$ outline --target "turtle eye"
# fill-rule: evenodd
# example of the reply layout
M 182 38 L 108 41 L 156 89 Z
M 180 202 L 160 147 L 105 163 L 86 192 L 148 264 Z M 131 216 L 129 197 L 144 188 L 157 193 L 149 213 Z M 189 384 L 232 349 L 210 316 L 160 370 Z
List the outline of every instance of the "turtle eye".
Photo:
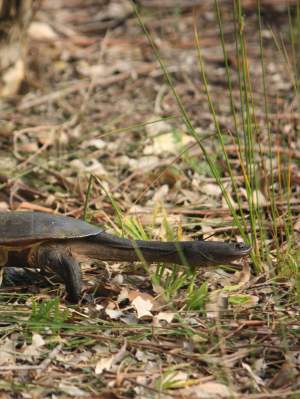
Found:
M 244 248 L 249 246 L 242 242 L 235 242 L 235 247 L 238 249 L 244 249 Z

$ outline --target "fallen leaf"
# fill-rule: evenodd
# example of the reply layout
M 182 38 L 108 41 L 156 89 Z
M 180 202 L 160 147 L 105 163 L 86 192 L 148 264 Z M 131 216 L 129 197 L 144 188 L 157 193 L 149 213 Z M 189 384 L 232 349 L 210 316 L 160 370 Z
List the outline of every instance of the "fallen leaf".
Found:
M 132 302 L 133 307 L 136 309 L 138 319 L 140 319 L 146 316 L 152 317 L 151 310 L 153 308 L 153 304 L 149 299 L 145 299 L 140 296 L 137 296 Z
M 15 94 L 18 91 L 20 84 L 24 77 L 25 73 L 25 69 L 24 62 L 22 59 L 18 59 L 13 65 L 6 69 L 6 71 L 2 71 L 2 74 L 1 79 L 3 84 L 1 85 L 0 94 L 1 97 L 11 96 Z
M 15 365 L 15 353 L 14 355 L 15 349 L 15 344 L 11 339 L 7 338 L 6 338 L 3 343 L 4 344 L 0 345 L 0 366 L 4 366 Z
M 127 298 L 131 301 L 132 301 L 138 297 L 141 297 L 146 300 L 149 300 L 154 303 L 154 297 L 149 294 L 144 292 L 144 293 L 141 292 L 137 290 L 129 290 L 127 294 Z
M 93 148 L 93 147 L 97 149 L 102 149 L 106 147 L 107 145 L 107 144 L 104 140 L 98 139 L 93 139 L 85 141 L 84 141 L 82 145 L 81 144 L 81 148 Z
M 207 317 L 210 318 L 217 318 L 218 316 L 220 311 L 225 311 L 228 307 L 228 294 L 224 292 L 221 290 L 217 290 L 210 293 L 209 296 L 208 302 L 206 303 L 205 308 L 207 312 Z
M 37 40 L 53 40 L 58 38 L 58 37 L 57 33 L 53 30 L 51 26 L 43 22 L 33 21 L 30 25 L 28 30 L 28 34 L 32 39 Z
M 242 362 L 241 363 L 243 368 L 248 372 L 251 377 L 253 381 L 256 386 L 256 389 L 259 389 L 259 385 L 264 386 L 265 384 L 261 377 L 260 377 L 257 375 L 255 373 L 252 369 L 250 365 L 246 363 Z
M 70 160 L 69 165 L 71 168 L 79 173 L 89 174 L 93 173 L 92 174 L 100 176 L 107 175 L 107 173 L 102 164 L 100 163 L 95 159 L 89 159 L 89 163 L 87 166 L 82 160 L 76 159 L 75 159 L 71 161 Z
M 137 312 L 137 316 L 139 320 L 141 318 L 147 316 L 153 317 L 152 316 L 151 311 L 154 305 L 154 298 L 150 295 L 146 293 L 142 293 L 139 291 L 129 291 L 128 294 L 128 298 L 133 306 Z
M 225 187 L 225 189 L 227 193 L 227 198 L 229 201 L 231 205 L 234 209 L 237 209 L 238 207 L 237 203 L 234 201 L 229 191 L 229 190 L 230 189 Z M 229 208 L 227 201 L 223 195 L 222 200 L 222 208 L 226 209 L 230 209 Z
M 252 197 L 253 205 L 256 206 L 265 206 L 267 203 L 267 201 L 263 193 L 259 190 L 254 190 L 252 193 Z
M 299 381 L 299 374 L 296 367 L 295 366 L 291 361 L 285 361 L 282 365 L 278 372 L 276 373 L 270 382 L 269 385 L 270 388 L 277 389 L 281 388 L 286 387 L 293 383 L 297 383 L 297 378 Z
M 247 284 L 250 280 L 251 276 L 251 271 L 248 260 L 247 262 L 245 259 L 243 262 L 243 267 L 242 271 L 236 273 L 235 276 L 237 280 L 238 285 L 241 287 L 242 287 Z
M 90 396 L 88 393 L 73 385 L 64 383 L 60 383 L 58 386 L 60 390 L 64 392 L 66 394 L 75 397 L 83 397 Z
M 217 399 L 222 398 L 235 397 L 235 393 L 226 386 L 226 385 L 215 382 L 208 382 L 201 384 L 192 386 L 192 387 L 180 390 L 180 394 L 189 395 L 193 398 L 202 399 Z
M 166 184 L 165 184 L 160 187 L 160 188 L 156 190 L 154 195 L 152 199 L 152 202 L 156 203 L 158 202 L 162 202 L 168 193 L 169 191 L 169 186 Z
M 215 197 L 219 197 L 222 193 L 222 191 L 220 187 L 216 184 L 207 183 L 200 186 L 199 188 L 201 192 L 206 194 L 207 195 Z
M 228 300 L 231 305 L 238 306 L 242 308 L 247 308 L 255 306 L 259 301 L 259 297 L 257 296 L 246 294 L 238 294 L 234 295 L 230 295 Z
M 141 171 L 142 169 L 143 173 L 144 173 L 148 171 L 151 171 L 159 165 L 159 158 L 156 156 L 152 155 L 149 156 L 142 156 L 137 160 L 135 160 L 135 162 L 133 170 Z M 131 163 L 131 167 L 133 165 L 132 161 Z
M 106 308 L 104 313 L 108 315 L 110 319 L 120 319 L 123 315 L 124 317 L 124 313 L 121 311 L 113 309 Z
M 112 356 L 103 358 L 98 361 L 95 368 L 95 374 L 97 375 L 102 374 L 104 370 L 105 370 L 109 371 L 113 366 L 121 362 L 126 355 L 127 345 L 126 340 L 125 342 L 118 352 Z
M 169 323 L 171 323 L 175 316 L 175 313 L 169 312 L 160 312 L 155 316 L 158 321 L 163 320 Z
M 7 211 L 9 210 L 9 206 L 7 202 L 1 201 L 0 202 L 0 211 Z
M 300 216 L 297 220 L 296 218 L 296 221 L 293 227 L 294 231 L 298 231 L 299 233 L 300 229 Z
M 31 345 L 28 345 L 23 352 L 23 354 L 26 358 L 27 360 L 32 362 L 33 361 L 40 357 L 42 351 L 41 349 L 45 344 L 45 342 L 41 335 L 37 334 L 38 333 L 33 333 Z
M 103 358 L 98 361 L 95 368 L 95 374 L 97 375 L 102 374 L 104 370 L 110 370 L 113 364 L 113 356 L 111 356 L 107 358 Z
M 266 373 L 267 367 L 267 366 L 266 362 L 264 358 L 258 358 L 253 364 L 253 368 L 255 373 L 260 377 L 264 377 Z
M 170 124 L 160 118 L 162 117 L 158 115 L 153 115 L 147 122 L 147 123 L 145 127 L 146 133 L 150 136 L 155 136 L 161 133 L 170 132 L 172 128 Z

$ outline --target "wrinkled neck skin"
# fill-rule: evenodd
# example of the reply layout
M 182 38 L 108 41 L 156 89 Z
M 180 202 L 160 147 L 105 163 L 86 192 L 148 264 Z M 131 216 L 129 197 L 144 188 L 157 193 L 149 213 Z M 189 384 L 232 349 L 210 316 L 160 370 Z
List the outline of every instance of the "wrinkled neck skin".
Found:
M 188 266 L 208 266 L 213 265 L 228 264 L 249 254 L 251 248 L 243 244 L 221 242 L 203 241 L 180 241 L 170 242 L 131 240 L 121 238 L 105 233 L 100 233 L 99 235 L 92 237 L 74 240 L 74 239 L 64 241 L 64 246 L 68 248 L 74 256 L 81 260 L 86 258 L 110 261 L 137 261 L 173 263 Z

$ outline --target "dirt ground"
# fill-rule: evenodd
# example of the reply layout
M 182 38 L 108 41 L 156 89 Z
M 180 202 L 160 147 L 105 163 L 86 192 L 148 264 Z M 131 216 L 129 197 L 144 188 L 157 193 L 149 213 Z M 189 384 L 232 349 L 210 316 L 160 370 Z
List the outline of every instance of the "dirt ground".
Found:
M 164 72 L 130 2 L 126 0 L 71 1 L 49 0 L 43 2 L 29 30 L 29 47 L 27 76 L 18 95 L 0 103 L 0 209 L 43 210 L 82 218 L 90 176 L 94 175 L 89 200 L 89 220 L 117 233 L 122 231 L 112 200 L 118 204 L 125 221 L 135 216 L 150 239 L 168 239 L 171 233 L 183 239 L 243 240 L 229 209 L 201 151 L 187 127 Z M 188 310 L 185 300 L 188 293 L 184 286 L 172 290 L 168 301 L 143 269 L 123 264 L 83 265 L 84 290 L 82 304 L 69 307 L 61 285 L 24 285 L 0 289 L 0 398 L 92 397 L 97 398 L 267 398 L 300 397 L 300 337 L 299 300 L 295 295 L 295 272 L 287 272 L 273 256 L 258 272 L 253 266 L 253 257 L 240 274 L 224 269 L 200 269 L 195 282 L 200 286 L 206 280 L 210 297 L 204 308 L 198 311 Z M 139 15 L 147 28 L 194 128 L 217 169 L 234 204 L 235 198 L 199 65 L 199 54 L 195 38 L 195 27 L 198 32 L 209 92 L 225 140 L 224 144 L 241 196 L 242 208 L 246 216 L 246 231 L 251 231 L 243 174 L 235 139 L 246 127 L 241 116 L 244 111 L 240 90 L 241 68 L 236 52 L 236 34 L 231 1 L 219 1 L 237 122 L 233 119 L 224 58 L 214 4 L 211 0 L 144 0 L 136 2 Z M 259 202 L 266 224 L 271 223 L 271 206 L 267 196 L 270 179 L 269 158 L 270 136 L 275 164 L 274 172 L 280 188 L 276 201 L 278 207 L 277 230 L 282 254 L 288 246 L 282 220 L 290 211 L 294 234 L 299 234 L 299 184 L 300 180 L 299 99 L 288 60 L 293 58 L 290 42 L 290 20 L 296 15 L 296 9 L 271 1 L 261 2 L 262 32 L 260 36 L 256 1 L 244 1 L 243 33 L 251 83 L 249 101 L 253 110 L 256 155 L 253 163 L 259 182 Z M 281 177 L 287 170 L 289 174 L 290 204 L 281 194 L 287 190 Z M 264 245 L 275 251 L 271 226 Z M 262 75 L 261 37 L 264 55 L 265 82 Z M 60 304 L 54 300 L 55 294 L 61 295 Z M 128 227 L 127 234 L 135 232 Z

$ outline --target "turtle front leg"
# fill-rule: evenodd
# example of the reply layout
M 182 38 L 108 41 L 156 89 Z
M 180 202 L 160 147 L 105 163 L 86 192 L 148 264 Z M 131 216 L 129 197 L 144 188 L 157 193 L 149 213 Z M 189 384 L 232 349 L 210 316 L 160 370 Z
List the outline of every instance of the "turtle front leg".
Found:
M 30 260 L 36 265 L 34 266 L 43 269 L 49 269 L 53 271 L 61 277 L 64 281 L 67 293 L 67 298 L 70 302 L 74 303 L 78 303 L 80 299 L 80 295 L 82 282 L 81 277 L 81 271 L 79 263 L 73 257 L 65 248 L 61 246 L 49 245 L 44 244 L 35 249 L 35 253 L 31 255 L 35 258 Z

